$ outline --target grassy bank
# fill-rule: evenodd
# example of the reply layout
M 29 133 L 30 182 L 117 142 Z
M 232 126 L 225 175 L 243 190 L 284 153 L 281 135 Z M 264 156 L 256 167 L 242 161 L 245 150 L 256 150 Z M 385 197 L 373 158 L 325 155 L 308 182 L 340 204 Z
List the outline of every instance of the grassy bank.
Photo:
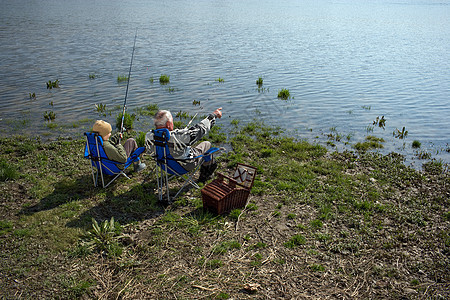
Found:
M 149 156 L 143 158 L 149 166 L 143 173 L 131 174 L 131 180 L 121 179 L 106 189 L 94 188 L 88 164 L 82 157 L 84 141 L 62 140 L 46 143 L 21 137 L 0 139 L 1 192 L 0 223 L 1 256 L 0 265 L 0 296 L 7 299 L 46 298 L 220 299 L 359 298 L 417 299 L 426 298 L 449 298 L 449 262 L 450 246 L 449 175 L 444 165 L 434 162 L 426 164 L 423 173 L 406 167 L 400 155 L 394 154 L 384 156 L 374 153 L 329 153 L 321 146 L 283 136 L 280 129 L 267 127 L 257 121 L 241 127 L 236 121 L 235 131 L 227 138 L 233 149 L 219 158 L 219 172 L 228 173 L 238 161 L 258 167 L 258 174 L 247 207 L 223 216 L 217 216 L 203 210 L 200 191 L 190 190 L 169 206 L 158 203 L 155 193 L 155 180 Z M 224 137 L 219 131 L 211 137 L 218 143 Z

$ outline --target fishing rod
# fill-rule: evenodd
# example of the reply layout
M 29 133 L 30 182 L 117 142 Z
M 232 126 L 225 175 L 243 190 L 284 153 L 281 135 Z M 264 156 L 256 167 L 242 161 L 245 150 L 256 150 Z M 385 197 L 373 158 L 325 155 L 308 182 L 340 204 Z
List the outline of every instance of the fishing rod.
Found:
M 186 126 L 185 129 L 189 127 L 192 122 L 198 114 L 198 111 L 194 116 L 189 122 Z
M 132 66 L 134 56 L 136 39 L 137 37 L 137 28 L 136 30 L 133 47 L 131 61 L 130 65 L 128 78 L 126 91 L 123 108 L 121 124 L 120 132 L 121 136 L 122 136 L 124 128 L 124 120 L 126 109 L 126 105 L 127 97 L 129 86 L 130 79 Z

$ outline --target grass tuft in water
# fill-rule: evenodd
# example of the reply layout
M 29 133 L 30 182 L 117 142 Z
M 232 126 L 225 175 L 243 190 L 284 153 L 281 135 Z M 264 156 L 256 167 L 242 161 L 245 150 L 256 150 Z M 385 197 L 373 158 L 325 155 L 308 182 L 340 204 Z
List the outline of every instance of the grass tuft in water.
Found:
M 278 98 L 282 99 L 283 100 L 287 100 L 291 98 L 290 93 L 288 89 L 283 89 L 278 92 Z
M 54 81 L 49 80 L 46 84 L 47 85 L 47 89 L 58 88 L 59 88 L 59 80 L 57 79 Z
M 170 76 L 168 75 L 162 74 L 159 79 L 160 84 L 168 84 L 170 81 Z

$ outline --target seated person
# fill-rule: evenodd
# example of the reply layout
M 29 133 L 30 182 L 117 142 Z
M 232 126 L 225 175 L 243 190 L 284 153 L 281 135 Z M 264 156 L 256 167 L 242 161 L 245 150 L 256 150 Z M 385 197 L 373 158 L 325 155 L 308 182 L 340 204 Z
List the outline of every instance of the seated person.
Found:
M 122 133 L 118 132 L 111 136 L 112 128 L 110 124 L 102 120 L 97 120 L 93 126 L 92 131 L 98 133 L 102 137 L 103 141 L 103 147 L 107 156 L 110 160 L 115 161 L 121 163 L 126 163 L 128 158 L 138 147 L 136 141 L 132 138 L 127 139 L 123 146 L 121 145 L 120 140 L 122 137 Z M 140 171 L 146 168 L 145 164 L 140 161 L 134 164 L 134 171 Z
M 154 121 L 156 129 L 167 128 L 170 132 L 170 138 L 168 142 L 169 150 L 174 159 L 188 159 L 203 154 L 211 148 L 211 143 L 208 141 L 204 141 L 195 146 L 192 146 L 200 140 L 203 136 L 207 134 L 214 125 L 216 118 L 222 118 L 222 108 L 218 108 L 199 123 L 189 128 L 179 129 L 174 130 L 173 117 L 169 110 L 159 110 L 155 116 Z M 217 166 L 217 164 L 212 159 L 208 162 L 206 162 L 201 166 L 200 171 L 199 182 L 204 182 L 210 178 Z M 185 162 L 178 162 L 187 170 L 192 170 L 196 168 L 201 160 L 198 159 Z M 147 150 L 152 154 L 154 151 L 152 142 L 153 138 L 153 134 L 151 131 L 146 134 L 145 142 Z

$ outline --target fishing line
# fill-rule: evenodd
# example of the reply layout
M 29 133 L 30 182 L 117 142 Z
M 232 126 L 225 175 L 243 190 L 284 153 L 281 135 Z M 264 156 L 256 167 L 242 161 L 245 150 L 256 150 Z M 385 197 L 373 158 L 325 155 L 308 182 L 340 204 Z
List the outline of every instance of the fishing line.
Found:
M 131 61 L 129 71 L 127 86 L 126 91 L 123 108 L 122 116 L 120 133 L 123 134 L 124 126 L 124 120 L 126 109 L 127 96 L 129 88 L 129 85 L 131 74 L 132 65 L 134 56 L 136 40 L 137 36 L 137 28 L 136 30 L 133 47 Z

